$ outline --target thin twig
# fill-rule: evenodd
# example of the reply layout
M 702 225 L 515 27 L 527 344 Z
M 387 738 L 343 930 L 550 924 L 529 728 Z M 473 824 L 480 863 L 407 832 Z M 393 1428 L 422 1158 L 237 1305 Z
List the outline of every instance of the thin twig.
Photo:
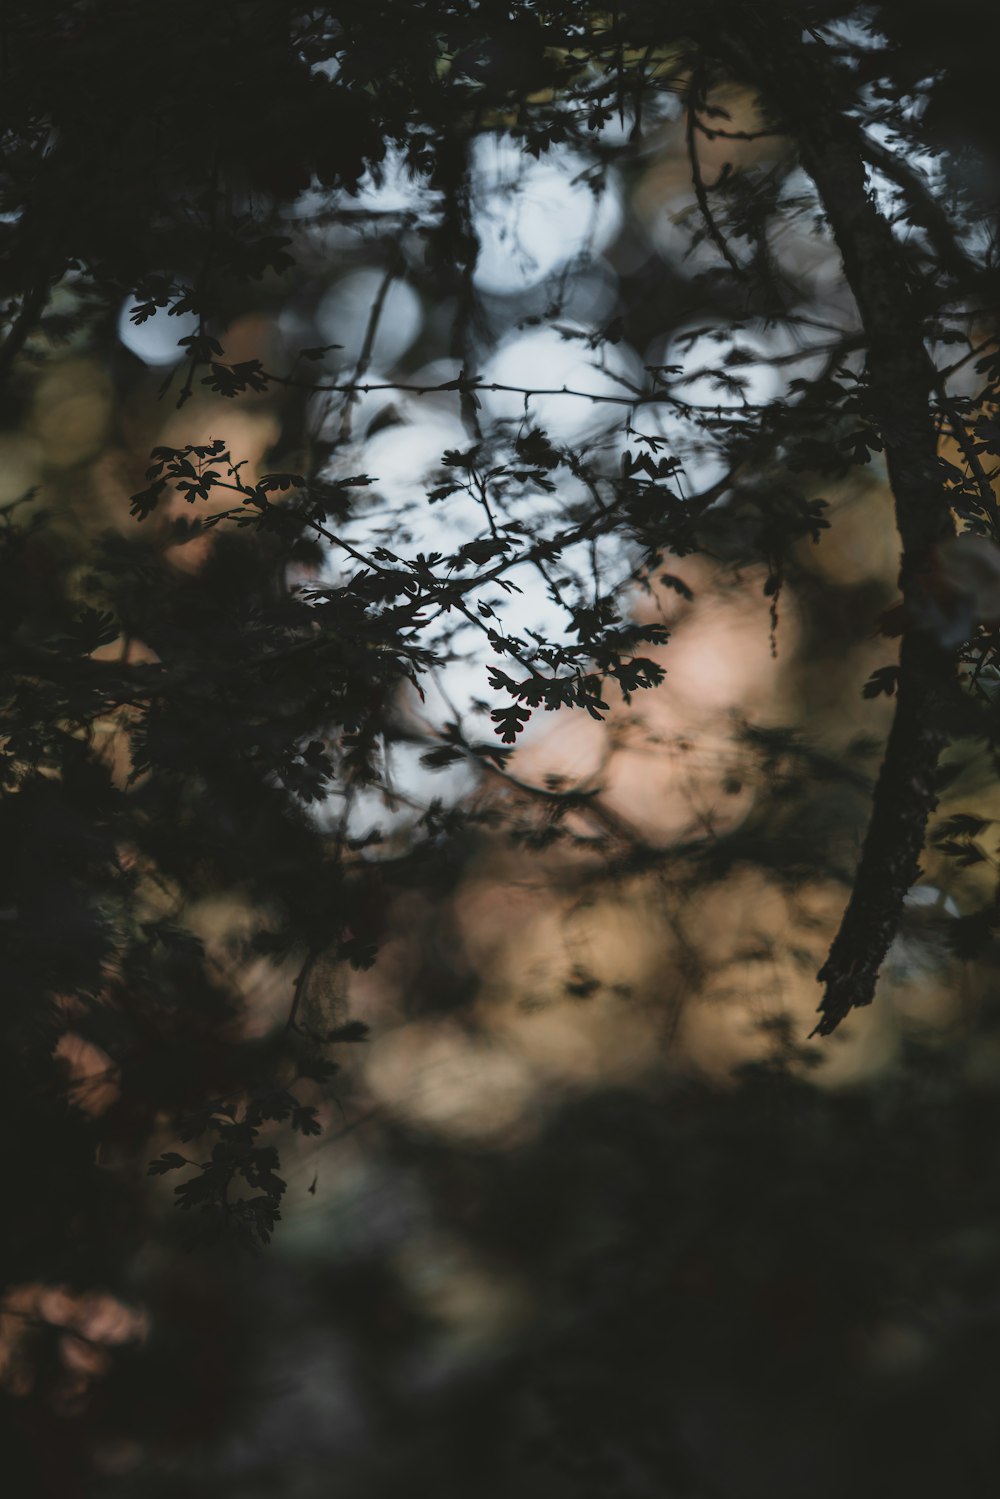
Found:
M 734 273 L 741 279 L 746 279 L 746 271 L 735 258 L 724 235 L 720 229 L 712 213 L 704 180 L 702 174 L 696 138 L 697 114 L 694 96 L 700 85 L 693 80 L 689 92 L 686 110 L 686 142 L 695 194 L 702 217 L 710 237 Z
M 401 253 L 397 245 L 396 253 L 392 256 L 384 274 L 370 312 L 363 341 L 355 368 L 352 383 L 356 387 L 368 371 L 381 319 L 390 289 L 399 272 L 401 264 Z M 344 402 L 340 428 L 340 441 L 347 442 L 350 438 L 354 395 L 347 395 Z
M 961 417 L 954 405 L 945 395 L 941 388 L 942 408 L 948 419 L 949 426 L 975 481 L 984 511 L 989 517 L 996 533 L 1000 536 L 1000 512 L 990 478 L 985 472 L 975 446 Z
M 298 1031 L 301 1029 L 297 1018 L 300 1007 L 304 998 L 306 985 L 319 956 L 318 950 L 314 948 L 309 951 L 296 976 L 293 989 L 293 998 L 286 1024 L 286 1029 Z

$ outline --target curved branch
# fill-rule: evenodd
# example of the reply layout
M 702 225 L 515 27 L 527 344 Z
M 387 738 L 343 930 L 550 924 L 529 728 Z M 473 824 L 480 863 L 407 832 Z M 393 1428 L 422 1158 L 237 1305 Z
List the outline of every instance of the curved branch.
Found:
M 917 878 L 927 822 L 936 804 L 935 779 L 939 757 L 948 740 L 942 707 L 954 686 L 954 658 L 925 627 L 929 567 L 936 547 L 955 533 L 937 462 L 938 435 L 931 397 L 938 376 L 923 341 L 923 312 L 890 227 L 869 195 L 862 153 L 822 47 L 803 47 L 797 37 L 749 17 L 731 48 L 798 145 L 802 163 L 815 182 L 842 257 L 845 275 L 855 298 L 868 344 L 867 397 L 871 418 L 882 435 L 902 550 L 900 581 L 908 621 L 902 642 L 895 716 L 875 790 L 869 824 L 847 909 L 818 980 L 825 986 L 816 1033 L 829 1035 L 852 1009 L 872 1002 L 880 969 L 900 922 L 905 895 Z
M 917 172 L 912 169 L 902 154 L 881 145 L 859 131 L 860 149 L 866 161 L 880 171 L 904 192 L 910 220 L 924 230 L 941 266 L 959 280 L 966 280 L 979 270 L 966 254 L 954 233 L 954 226 L 948 215 L 932 194 Z
M 700 126 L 694 95 L 699 88 L 698 82 L 693 80 L 686 107 L 686 143 L 694 190 L 699 209 L 709 236 L 733 272 L 741 279 L 746 279 L 746 272 L 734 255 L 724 235 L 716 222 L 709 203 L 707 190 L 702 173 L 695 132 Z

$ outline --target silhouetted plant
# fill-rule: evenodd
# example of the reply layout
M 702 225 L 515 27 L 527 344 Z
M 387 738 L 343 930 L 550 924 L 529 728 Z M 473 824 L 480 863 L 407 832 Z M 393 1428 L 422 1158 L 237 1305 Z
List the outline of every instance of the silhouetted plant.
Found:
M 820 1036 L 871 1002 L 953 765 L 941 759 L 951 745 L 992 766 L 998 748 L 1000 365 L 995 336 L 997 160 L 988 91 L 1000 26 L 967 0 L 940 16 L 890 5 L 724 0 L 608 7 L 466 0 L 144 6 L 9 0 L 0 23 L 5 152 L 0 170 L 0 365 L 6 429 L 16 431 L 60 348 L 94 353 L 123 397 L 143 373 L 116 339 L 117 320 L 177 319 L 177 357 L 158 392 L 183 412 L 214 396 L 218 437 L 156 444 L 113 526 L 72 526 L 47 494 L 16 495 L 0 512 L 0 960 L 8 989 L 4 1054 L 6 1131 L 25 1140 L 0 1265 L 5 1285 L 36 1278 L 127 1287 L 135 1248 L 163 1230 L 126 1166 L 112 1183 L 94 1153 L 132 1164 L 167 1129 L 192 1151 L 161 1150 L 148 1174 L 181 1173 L 173 1195 L 205 1229 L 267 1243 L 281 1212 L 280 1140 L 312 1133 L 339 1046 L 364 1040 L 363 1025 L 320 1023 L 310 991 L 322 966 L 373 964 L 400 890 L 437 887 L 502 824 L 523 858 L 559 843 L 600 857 L 572 878 L 603 880 L 654 867 L 693 886 L 750 863 L 789 883 L 820 873 L 849 887 L 845 914 L 821 973 Z M 857 689 L 892 701 L 894 719 L 874 788 L 852 754 L 828 755 L 791 730 L 745 728 L 742 741 L 765 791 L 739 828 L 662 847 L 613 813 L 601 786 L 525 783 L 511 756 L 538 711 L 580 710 L 597 722 L 664 680 L 669 630 L 634 610 L 641 590 L 691 592 L 672 561 L 694 553 L 762 568 L 776 651 L 783 591 L 828 526 L 824 486 L 885 466 L 901 546 L 900 603 L 881 623 L 900 651 Z M 623 257 L 617 303 L 587 328 L 572 316 L 572 288 L 593 259 L 586 245 L 532 297 L 492 306 L 480 283 L 482 142 L 501 141 L 524 167 L 562 151 L 599 204 L 676 129 L 690 183 L 690 266 L 673 270 L 644 251 Z M 356 471 L 356 427 L 375 393 L 380 424 L 401 419 L 389 400 L 439 403 L 463 437 L 444 449 L 423 491 L 426 505 L 477 517 L 435 550 L 420 550 L 379 474 Z M 260 1040 L 242 1034 L 239 988 L 210 964 L 189 910 L 226 891 L 254 912 L 253 954 L 293 967 L 286 1018 Z M 358 825 L 351 808 L 369 790 L 396 799 L 389 753 L 416 740 L 424 770 L 464 769 L 508 798 L 430 799 L 401 834 Z M 502 331 L 544 325 L 588 357 L 581 388 L 499 379 L 488 362 Z M 382 273 L 355 350 L 312 344 L 326 256 Z M 107 1056 L 117 1097 L 89 1120 L 57 1089 L 53 1051 L 67 1028 Z M 394 285 L 404 279 L 435 313 L 423 361 L 403 355 L 386 374 L 375 356 Z M 474 639 L 488 650 L 480 699 L 416 726 L 410 704 Z M 835 248 L 846 288 L 834 323 L 774 242 L 780 228 Z M 961 811 L 935 825 L 930 843 L 960 871 L 991 862 L 981 843 L 989 818 Z M 948 944 L 963 960 L 989 954 L 999 908 L 994 894 L 979 909 L 945 912 Z M 281 433 L 259 465 L 224 434 L 224 415 L 269 403 Z M 239 316 L 292 310 L 268 350 L 226 352 Z M 545 634 L 518 617 L 517 592 L 527 573 L 539 576 L 562 624 Z M 596 420 L 569 438 L 539 415 L 544 398 L 572 401 Z M 869 825 L 855 865 L 837 837 L 865 814 Z M 372 192 L 393 172 L 405 183 L 400 202 L 372 206 Z M 657 337 L 670 344 L 662 362 L 618 361 Z M 767 396 L 750 376 L 763 368 L 780 375 Z

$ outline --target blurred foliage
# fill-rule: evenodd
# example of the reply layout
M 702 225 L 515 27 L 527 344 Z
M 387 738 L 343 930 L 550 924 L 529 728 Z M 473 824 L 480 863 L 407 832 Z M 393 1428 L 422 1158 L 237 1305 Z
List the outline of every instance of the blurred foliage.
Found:
M 682 1496 L 993 1492 L 996 1320 L 997 914 L 1000 368 L 994 331 L 999 164 L 987 100 L 998 25 L 982 9 L 726 0 L 599 7 L 463 0 L 136 6 L 113 0 L 7 0 L 0 22 L 4 146 L 0 175 L 0 969 L 5 979 L 2 1111 L 9 1149 L 0 1313 L 5 1458 L 25 1494 L 463 1494 Z M 827 984 L 817 1043 L 809 1043 L 819 967 Z

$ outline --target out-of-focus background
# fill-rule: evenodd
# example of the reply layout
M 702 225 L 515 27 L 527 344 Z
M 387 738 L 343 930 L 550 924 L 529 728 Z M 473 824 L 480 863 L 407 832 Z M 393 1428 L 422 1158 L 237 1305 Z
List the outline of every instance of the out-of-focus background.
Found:
M 830 529 L 796 543 L 776 580 L 754 554 L 760 518 L 722 507 L 707 548 L 621 585 L 631 618 L 668 626 L 669 643 L 648 650 L 667 676 L 596 721 L 577 711 L 537 716 L 501 772 L 465 760 L 425 764 L 446 723 L 488 733 L 490 644 L 440 620 L 440 661 L 424 690 L 400 695 L 381 790 L 335 789 L 310 811 L 318 825 L 371 841 L 362 858 L 403 861 L 435 803 L 448 851 L 386 881 L 376 962 L 364 971 L 320 960 L 301 1007 L 316 1028 L 358 1018 L 371 1030 L 315 1100 L 323 1133 L 282 1139 L 283 1221 L 264 1255 L 186 1249 L 171 1239 L 173 1176 L 148 1181 L 149 1211 L 164 1230 L 136 1267 L 133 1305 L 103 1290 L 24 1282 L 0 1312 L 0 1375 L 10 1396 L 12 1441 L 53 1493 L 123 1496 L 559 1496 L 583 1493 L 685 1499 L 992 1492 L 996 1469 L 1000 1079 L 992 947 L 963 962 L 952 925 L 992 899 L 998 839 L 987 823 L 968 867 L 931 848 L 873 1005 L 822 1042 L 810 1041 L 820 967 L 847 897 L 892 703 L 861 688 L 895 653 L 879 621 L 896 602 L 897 540 L 881 455 L 816 488 Z M 624 408 L 678 459 L 680 496 L 703 493 L 726 472 L 713 420 L 774 399 L 855 330 L 856 312 L 803 174 L 787 170 L 767 235 L 784 315 L 741 319 L 712 276 L 721 252 L 700 229 L 684 126 L 667 93 L 636 157 L 608 165 L 626 121 L 608 124 L 590 159 L 557 144 L 536 162 L 505 140 L 483 137 L 474 166 L 471 223 L 479 242 L 461 348 L 455 348 L 455 296 L 426 254 L 434 197 L 392 162 L 351 197 L 305 191 L 293 206 L 294 268 L 265 274 L 219 332 L 226 362 L 288 368 L 310 347 L 309 380 L 369 384 L 360 399 L 277 387 L 231 400 L 197 391 L 179 411 L 161 390 L 196 322 L 158 312 L 136 327 L 127 305 L 88 314 L 64 283 L 67 333 L 31 350 L 18 421 L 0 435 L 0 504 L 25 495 L 47 512 L 62 575 L 73 580 L 96 536 L 139 534 L 128 508 L 154 446 L 225 441 L 249 479 L 330 447 L 330 475 L 374 478 L 340 527 L 356 547 L 440 552 L 477 533 L 482 518 L 449 499 L 429 505 L 444 451 L 469 446 L 459 393 L 438 390 L 468 369 L 509 390 L 482 392 L 483 431 L 543 429 L 553 443 L 616 464 L 637 444 L 618 405 L 587 400 L 643 385 L 647 366 L 672 367 L 687 404 Z M 263 913 L 231 890 L 188 901 L 150 876 L 148 901 L 203 937 L 214 976 L 240 1004 L 240 1036 L 265 1039 L 289 1014 L 295 969 L 251 950 Z M 74 1107 L 100 1120 L 117 1100 L 113 1063 L 69 1018 L 59 1047 Z M 564 629 L 558 579 L 525 566 L 491 602 L 510 632 Z M 179 578 L 210 579 L 221 529 L 178 541 L 161 514 L 144 525 Z M 700 141 L 700 171 L 783 169 L 783 140 Z M 971 755 L 957 756 L 945 813 L 1000 814 L 993 781 Z M 558 526 L 575 481 L 564 468 L 551 502 L 510 500 L 529 536 Z M 631 577 L 635 558 L 607 541 L 554 567 Z M 286 581 L 301 588 L 337 582 L 343 555 L 317 548 Z M 120 785 L 132 785 L 123 724 L 101 727 Z M 752 98 L 733 87 L 717 103 L 752 136 Z M 106 647 L 141 662 L 154 648 L 136 639 Z M 166 1121 L 146 1157 L 179 1146 Z M 450 809 L 478 815 L 448 835 Z

